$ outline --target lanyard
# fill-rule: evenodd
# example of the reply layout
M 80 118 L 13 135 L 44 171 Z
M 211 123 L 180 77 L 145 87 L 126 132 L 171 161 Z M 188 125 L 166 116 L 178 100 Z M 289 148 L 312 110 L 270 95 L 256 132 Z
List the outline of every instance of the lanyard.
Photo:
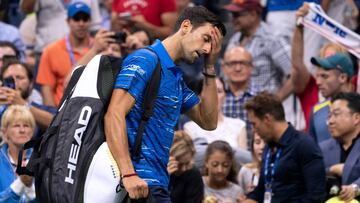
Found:
M 76 62 L 73 50 L 70 43 L 69 38 L 69 34 L 67 34 L 66 37 L 66 44 L 67 50 L 71 61 L 72 67 L 75 63 L 76 65 Z
M 270 167 L 271 154 L 271 150 L 272 149 L 268 148 L 265 161 L 265 168 L 264 173 L 265 187 L 267 190 L 271 190 L 272 183 L 274 179 L 274 177 L 275 171 L 279 161 L 281 152 L 281 149 L 278 149 L 276 154 L 274 163 L 272 167 Z M 270 168 L 271 168 L 271 172 L 270 177 L 268 177 Z

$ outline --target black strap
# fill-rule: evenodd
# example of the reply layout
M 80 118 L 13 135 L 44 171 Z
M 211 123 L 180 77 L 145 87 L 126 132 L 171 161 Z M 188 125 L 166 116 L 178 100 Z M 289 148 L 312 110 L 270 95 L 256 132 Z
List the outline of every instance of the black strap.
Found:
M 157 64 L 156 68 L 153 73 L 151 78 L 146 87 L 145 90 L 143 105 L 144 112 L 143 113 L 139 127 L 136 137 L 135 142 L 133 149 L 133 154 L 136 162 L 139 163 L 140 157 L 141 147 L 143 134 L 147 123 L 153 112 L 154 107 L 160 84 L 161 78 L 161 65 L 160 60 L 158 56 L 152 49 L 148 48 L 145 48 L 156 54 L 157 58 Z
M 61 106 L 63 102 L 71 96 L 71 92 L 78 81 L 85 68 L 85 66 L 83 65 L 74 70 L 74 71 L 67 86 L 64 91 L 63 98 L 62 96 L 61 100 L 59 104 L 61 104 L 58 106 Z

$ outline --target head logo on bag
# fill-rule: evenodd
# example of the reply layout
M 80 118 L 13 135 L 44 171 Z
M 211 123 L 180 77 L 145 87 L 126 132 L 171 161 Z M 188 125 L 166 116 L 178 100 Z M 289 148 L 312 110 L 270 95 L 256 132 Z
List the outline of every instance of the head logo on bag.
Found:
M 92 110 L 90 106 L 86 106 L 82 108 L 79 118 L 78 123 L 81 126 L 75 130 L 73 143 L 71 144 L 71 148 L 68 160 L 68 166 L 67 164 L 68 171 L 68 175 L 69 176 L 65 177 L 65 182 L 72 184 L 74 183 L 74 179 L 72 177 L 73 171 L 75 171 L 78 160 L 78 157 L 80 150 L 82 142 L 82 138 L 87 127 L 91 114 Z

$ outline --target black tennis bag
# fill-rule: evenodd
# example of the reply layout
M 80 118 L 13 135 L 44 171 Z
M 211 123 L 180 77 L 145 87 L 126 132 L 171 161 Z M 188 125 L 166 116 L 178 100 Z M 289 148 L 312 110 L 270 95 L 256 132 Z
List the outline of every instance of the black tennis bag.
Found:
M 117 165 L 110 152 L 105 141 L 104 126 L 104 118 L 118 72 L 121 68 L 122 60 L 106 56 L 97 55 L 90 61 L 86 67 L 82 66 L 75 70 L 65 91 L 59 109 L 50 126 L 41 137 L 31 140 L 24 145 L 24 149 L 33 149 L 32 155 L 26 167 L 21 167 L 21 163 L 18 164 L 17 173 L 35 176 L 36 197 L 38 202 L 61 203 L 72 202 L 122 202 L 127 194 L 120 182 L 120 174 Z M 144 110 L 141 124 L 138 131 L 139 142 L 135 151 L 140 151 L 141 139 L 146 122 L 151 116 L 155 99 L 157 95 L 161 78 L 160 74 L 161 69 L 159 60 L 150 80 L 148 81 L 144 98 Z M 18 160 L 22 160 L 22 155 L 20 151 Z M 149 54 L 155 54 L 154 52 L 149 50 Z

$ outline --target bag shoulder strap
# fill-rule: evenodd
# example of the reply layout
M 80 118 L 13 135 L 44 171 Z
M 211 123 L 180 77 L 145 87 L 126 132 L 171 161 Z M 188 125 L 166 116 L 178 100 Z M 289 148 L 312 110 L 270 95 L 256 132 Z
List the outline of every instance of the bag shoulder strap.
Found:
M 144 94 L 143 108 L 144 110 L 139 127 L 136 137 L 135 142 L 133 149 L 132 155 L 136 162 L 139 162 L 140 158 L 140 155 L 142 139 L 143 135 L 147 122 L 152 115 L 154 108 L 155 102 L 158 92 L 160 86 L 161 76 L 161 65 L 159 56 L 157 55 L 155 51 L 150 48 L 146 47 L 147 50 L 149 50 L 154 53 L 157 57 L 157 64 L 155 69 L 151 77 L 146 86 Z

